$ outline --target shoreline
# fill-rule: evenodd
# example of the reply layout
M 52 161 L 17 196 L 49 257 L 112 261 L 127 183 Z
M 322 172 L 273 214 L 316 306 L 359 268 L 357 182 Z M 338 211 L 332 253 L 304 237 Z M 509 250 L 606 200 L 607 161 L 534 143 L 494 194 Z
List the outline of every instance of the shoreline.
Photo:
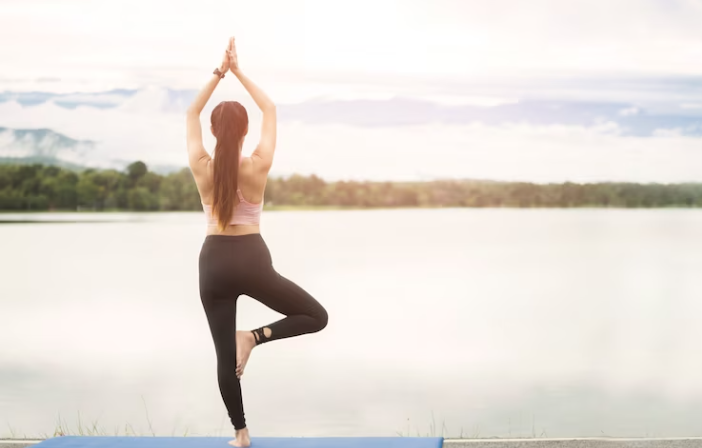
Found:
M 282 206 L 264 206 L 263 211 L 340 211 L 363 210 L 433 210 L 456 209 L 509 209 L 532 210 L 559 210 L 582 209 L 613 210 L 698 210 L 702 207 L 688 206 L 664 206 L 642 207 L 609 206 L 586 205 L 565 207 L 547 206 L 532 206 L 528 207 L 510 206 L 486 206 L 482 207 L 460 206 L 379 206 L 375 207 L 361 206 L 338 206 L 334 205 L 308 206 L 280 205 Z M 145 214 L 202 213 L 202 210 L 143 210 L 115 209 L 93 210 L 63 210 L 0 210 L 0 215 L 7 214 L 24 214 L 28 215 L 37 214 L 116 214 L 120 213 Z

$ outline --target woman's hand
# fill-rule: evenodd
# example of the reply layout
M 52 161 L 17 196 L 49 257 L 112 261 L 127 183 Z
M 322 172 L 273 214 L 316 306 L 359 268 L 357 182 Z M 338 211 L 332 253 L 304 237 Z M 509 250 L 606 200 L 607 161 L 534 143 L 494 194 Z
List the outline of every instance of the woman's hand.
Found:
M 219 68 L 223 75 L 225 73 L 229 70 L 230 66 L 229 48 L 228 46 L 223 55 L 222 61 L 219 67 Z
M 235 44 L 235 38 L 231 37 L 229 42 L 229 46 L 227 50 L 228 59 L 229 63 L 228 68 L 234 73 L 239 69 L 238 60 Z

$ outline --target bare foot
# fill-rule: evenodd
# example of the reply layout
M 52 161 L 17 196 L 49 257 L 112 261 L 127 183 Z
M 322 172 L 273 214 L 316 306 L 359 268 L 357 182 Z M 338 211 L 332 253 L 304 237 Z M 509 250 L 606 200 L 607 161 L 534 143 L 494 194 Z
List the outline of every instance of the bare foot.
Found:
M 251 444 L 249 436 L 248 428 L 244 428 L 236 431 L 235 439 L 228 442 L 231 446 L 241 448 L 245 448 L 250 446 Z
M 236 375 L 240 378 L 243 374 L 246 365 L 252 350 L 256 345 L 255 335 L 249 331 L 236 331 L 237 360 Z M 247 439 L 248 441 L 248 434 Z

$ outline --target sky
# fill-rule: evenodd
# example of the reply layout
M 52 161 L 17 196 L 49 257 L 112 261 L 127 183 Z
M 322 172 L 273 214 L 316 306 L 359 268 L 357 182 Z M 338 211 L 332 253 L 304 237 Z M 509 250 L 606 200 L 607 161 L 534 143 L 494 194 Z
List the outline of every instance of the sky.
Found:
M 0 40 L 13 44 L 0 46 L 0 127 L 15 129 L 47 128 L 73 139 L 95 141 L 95 150 L 83 156 L 87 165 L 139 158 L 153 164 L 185 165 L 183 110 L 220 60 L 229 35 L 235 35 L 241 68 L 278 103 L 281 117 L 274 173 L 316 174 L 327 179 L 403 180 L 445 178 L 480 178 L 542 182 L 615 180 L 645 182 L 698 181 L 702 168 L 702 0 L 530 0 L 461 1 L 457 0 L 290 0 L 169 2 L 157 0 L 123 1 L 3 0 L 0 4 Z M 231 74 L 221 83 L 202 117 L 206 129 L 208 111 L 221 99 L 238 99 L 249 109 L 254 131 L 261 116 Z M 0 155 L 17 152 L 22 143 L 0 135 Z M 252 131 L 245 145 L 245 152 L 254 150 L 258 135 Z M 206 147 L 213 147 L 213 137 L 206 135 Z

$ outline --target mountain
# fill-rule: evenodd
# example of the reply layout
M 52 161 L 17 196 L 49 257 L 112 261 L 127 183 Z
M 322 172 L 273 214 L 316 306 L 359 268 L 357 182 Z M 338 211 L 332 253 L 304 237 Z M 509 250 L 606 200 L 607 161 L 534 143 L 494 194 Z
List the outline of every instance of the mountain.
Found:
M 421 125 L 431 123 L 440 123 L 456 125 L 478 123 L 489 126 L 502 126 L 522 124 L 537 126 L 592 126 L 605 123 L 615 124 L 623 136 L 651 137 L 663 130 L 675 131 L 681 135 L 702 137 L 702 107 L 697 110 L 671 107 L 667 110 L 651 112 L 639 106 L 629 103 L 582 101 L 528 100 L 488 107 L 469 105 L 449 106 L 422 100 L 397 97 L 389 100 L 312 101 L 291 105 L 285 105 L 279 109 L 279 121 L 296 120 L 313 124 L 338 123 L 369 127 Z
M 63 167 L 69 169 L 80 170 L 96 165 L 90 161 L 92 154 L 96 147 L 96 143 L 89 140 L 76 140 L 49 129 L 12 129 L 0 127 L 0 164 L 32 164 L 36 163 Z M 149 166 L 149 170 L 161 174 L 165 174 L 181 170 L 184 166 L 160 165 Z M 132 161 L 112 160 L 98 166 L 102 168 L 111 168 L 122 170 Z
M 11 129 L 0 127 L 0 160 L 6 163 L 41 163 L 74 168 L 84 164 L 84 162 L 95 148 L 95 142 L 87 140 L 76 140 L 48 129 Z

